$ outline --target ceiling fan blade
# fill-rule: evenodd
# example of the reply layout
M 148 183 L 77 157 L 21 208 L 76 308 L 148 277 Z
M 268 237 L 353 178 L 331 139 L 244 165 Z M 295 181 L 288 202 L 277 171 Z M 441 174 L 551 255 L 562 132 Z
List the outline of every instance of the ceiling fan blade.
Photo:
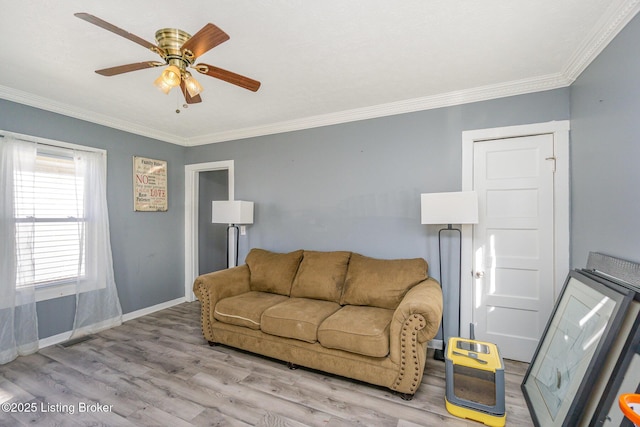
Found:
M 199 94 L 194 97 L 191 96 L 186 89 L 186 84 L 185 86 L 184 80 L 181 80 L 180 87 L 185 98 L 186 103 L 189 104 L 193 104 L 202 102 L 202 100 Z
M 112 76 L 133 71 L 156 67 L 159 66 L 164 65 L 164 63 L 152 61 L 145 61 L 147 62 L 142 62 L 123 65 L 104 69 L 96 70 L 95 72 L 101 75 L 106 76 Z
M 230 36 L 213 24 L 208 23 L 181 46 L 182 51 L 187 50 L 191 51 L 196 59 L 209 50 L 230 39 Z
M 206 64 L 197 64 L 194 68 L 199 72 L 241 87 L 255 92 L 259 89 L 261 84 L 260 82 L 224 69 Z
M 134 42 L 163 56 L 166 55 L 164 51 L 154 44 L 107 22 L 97 17 L 87 13 L 75 13 L 74 15 L 79 18 L 100 27 L 123 37 Z

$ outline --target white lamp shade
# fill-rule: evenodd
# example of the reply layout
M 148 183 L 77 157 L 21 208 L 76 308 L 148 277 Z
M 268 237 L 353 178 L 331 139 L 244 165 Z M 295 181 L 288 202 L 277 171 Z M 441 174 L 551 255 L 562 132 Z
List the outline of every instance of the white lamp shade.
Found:
M 429 193 L 421 193 L 421 224 L 478 224 L 478 199 L 476 191 L 463 191 L 461 192 Z
M 212 201 L 212 223 L 241 224 L 253 224 L 253 219 L 254 203 L 247 201 Z

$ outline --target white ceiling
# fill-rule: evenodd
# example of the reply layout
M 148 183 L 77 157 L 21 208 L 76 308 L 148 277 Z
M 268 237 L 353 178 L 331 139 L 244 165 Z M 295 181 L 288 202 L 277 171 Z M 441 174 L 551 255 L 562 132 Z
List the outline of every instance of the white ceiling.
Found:
M 169 142 L 189 146 L 345 122 L 568 86 L 640 9 L 640 0 L 373 0 L 174 1 L 0 0 L 0 97 Z M 141 46 L 73 16 L 77 12 L 88 12 L 153 43 L 156 29 L 173 26 L 193 34 L 210 21 L 229 34 L 231 39 L 201 56 L 198 60 L 259 80 L 263 84 L 257 93 L 196 73 L 203 87 L 202 102 L 185 109 L 179 89 L 165 95 L 151 85 L 162 69 L 154 68 L 105 78 L 93 70 L 160 58 Z

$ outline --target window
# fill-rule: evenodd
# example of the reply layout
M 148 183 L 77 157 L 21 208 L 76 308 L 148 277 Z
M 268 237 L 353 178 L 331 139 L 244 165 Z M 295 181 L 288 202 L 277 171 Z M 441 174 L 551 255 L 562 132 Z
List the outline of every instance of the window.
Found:
M 32 338 L 37 342 L 36 302 L 71 295 L 75 296 L 74 333 L 91 333 L 121 323 L 122 314 L 115 282 L 110 242 L 106 191 L 107 173 L 106 168 L 107 154 L 104 150 L 24 135 L 0 131 L 0 223 L 0 307 L 7 309 L 10 317 L 15 320 L 19 314 L 22 320 L 12 322 L 15 326 L 3 329 L 0 335 L 0 361 L 3 349 L 8 349 L 10 358 L 27 346 L 32 349 Z
M 77 175 L 72 151 L 39 146 L 37 153 L 34 170 L 15 172 L 16 216 L 16 234 L 18 270 L 17 287 L 28 285 L 45 286 L 58 285 L 74 281 L 83 276 L 85 268 L 84 253 L 84 181 Z

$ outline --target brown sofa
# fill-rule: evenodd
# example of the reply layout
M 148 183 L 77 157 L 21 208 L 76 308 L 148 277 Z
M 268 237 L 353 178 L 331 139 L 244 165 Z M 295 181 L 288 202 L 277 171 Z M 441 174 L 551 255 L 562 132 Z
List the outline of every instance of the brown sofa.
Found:
M 194 292 L 203 305 L 201 318 L 204 337 L 212 344 L 220 343 L 288 362 L 290 366 L 299 365 L 383 386 L 398 392 L 406 399 L 411 398 L 420 384 L 425 366 L 427 342 L 437 334 L 442 314 L 442 294 L 439 284 L 427 275 L 428 265 L 422 258 L 389 260 L 376 259 L 345 251 L 325 252 L 299 250 L 285 254 L 252 248 L 244 265 L 199 276 L 194 283 Z

